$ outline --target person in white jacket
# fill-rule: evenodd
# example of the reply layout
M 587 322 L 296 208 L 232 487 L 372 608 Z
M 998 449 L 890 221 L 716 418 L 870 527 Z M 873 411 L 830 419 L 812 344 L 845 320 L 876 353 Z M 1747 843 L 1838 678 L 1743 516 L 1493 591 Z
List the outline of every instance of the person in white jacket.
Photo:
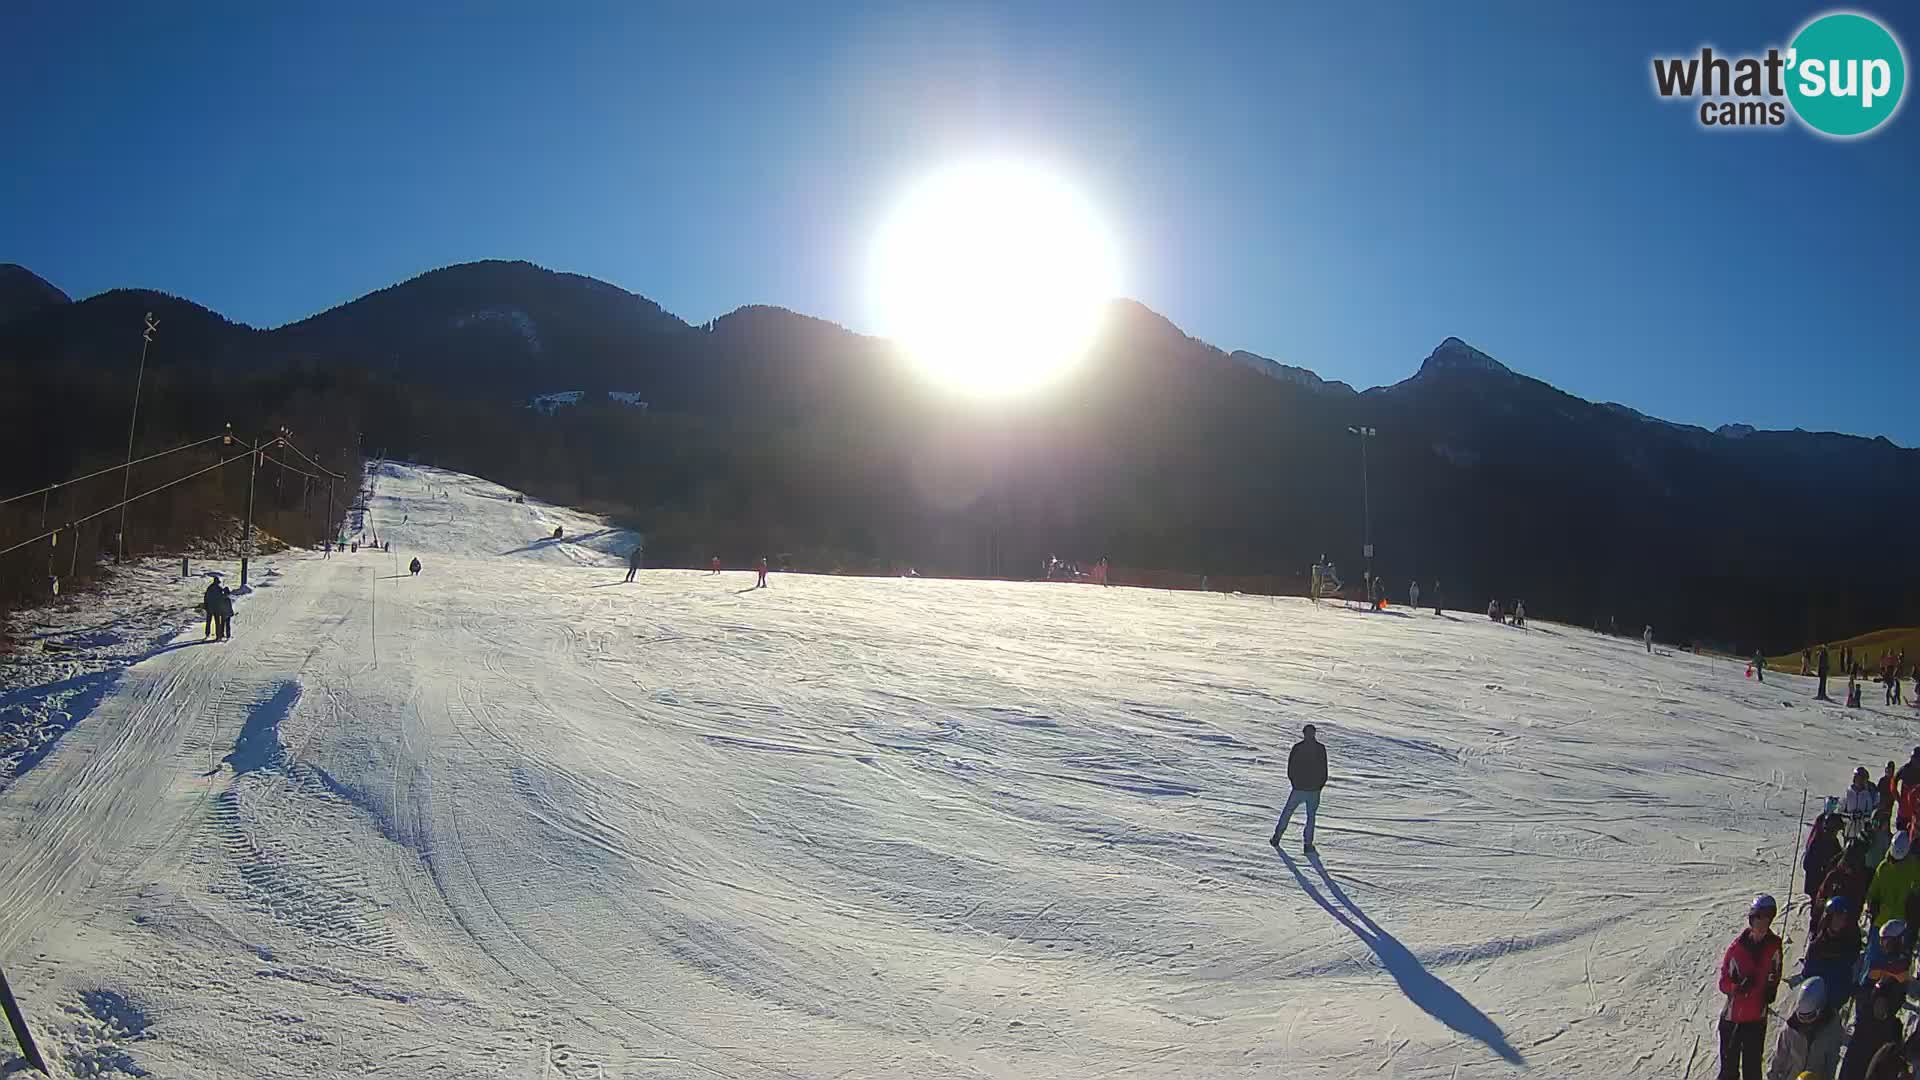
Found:
M 1838 1075 L 1843 1038 L 1838 1006 L 1844 1002 L 1845 994 L 1829 994 L 1821 977 L 1815 976 L 1801 985 L 1793 1014 L 1781 1027 L 1775 1039 L 1765 1080 L 1795 1080 L 1805 1073 L 1828 1080 Z
M 1417 612 L 1419 607 L 1420 588 L 1416 581 L 1409 584 L 1409 606 Z
M 1878 804 L 1878 789 L 1873 785 L 1866 767 L 1856 768 L 1852 784 L 1840 801 L 1839 811 L 1845 820 L 1845 835 L 1848 840 L 1854 840 L 1866 835 L 1871 820 Z

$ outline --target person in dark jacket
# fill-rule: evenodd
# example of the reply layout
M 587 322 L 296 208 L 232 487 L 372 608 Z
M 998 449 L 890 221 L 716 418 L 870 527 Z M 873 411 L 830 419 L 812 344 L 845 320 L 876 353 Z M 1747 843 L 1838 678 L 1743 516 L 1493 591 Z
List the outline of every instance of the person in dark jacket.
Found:
M 215 640 L 227 640 L 231 638 L 234 607 L 230 591 L 216 581 L 209 594 L 210 600 L 210 610 L 215 617 Z
M 1902 765 L 1895 775 L 1902 793 L 1910 785 L 1920 784 L 1920 747 L 1915 747 L 1909 761 Z
M 625 580 L 629 583 L 633 582 L 638 571 L 641 567 L 643 556 L 643 549 L 640 545 L 636 545 L 630 554 L 628 572 Z
M 422 564 L 418 557 L 414 557 L 410 562 L 409 567 L 410 576 L 418 576 L 422 569 Z
M 203 641 L 212 638 L 218 625 L 218 614 L 222 595 L 224 591 L 219 577 L 211 577 L 203 595 L 202 607 L 205 617 L 205 624 L 203 630 Z
M 1816 670 L 1818 682 L 1818 687 L 1816 695 L 1816 700 L 1829 700 L 1826 690 L 1826 686 L 1829 673 L 1829 654 L 1827 648 L 1823 645 L 1818 653 Z
M 1853 985 L 1855 968 L 1862 948 L 1862 938 L 1857 916 L 1858 908 L 1849 896 L 1836 896 L 1827 900 L 1822 908 L 1817 909 L 1817 921 L 1802 962 L 1802 974 L 1807 978 L 1822 978 L 1827 986 L 1834 988 L 1836 999 L 1844 998 L 1844 988 Z
M 1822 911 L 1835 897 L 1843 897 L 1848 901 L 1848 911 L 1858 913 L 1862 908 L 1871 883 L 1872 869 L 1866 860 L 1872 843 L 1864 837 L 1848 843 L 1836 865 L 1826 875 L 1814 900 Z
M 1839 813 L 1822 813 L 1814 821 L 1807 844 L 1802 868 L 1805 876 L 1805 891 L 1811 901 L 1814 897 L 1820 884 L 1839 859 L 1842 851 L 1841 832 L 1844 822 Z
M 1308 724 L 1303 727 L 1303 738 L 1291 748 L 1288 761 L 1288 775 L 1292 790 L 1280 816 L 1269 842 L 1278 851 L 1282 837 L 1295 810 L 1304 805 L 1306 812 L 1303 851 L 1310 855 L 1315 853 L 1313 838 L 1320 796 L 1328 778 L 1328 768 L 1325 747 L 1317 741 L 1315 725 Z
M 1899 1044 L 1902 1033 L 1899 1008 L 1904 996 L 1904 988 L 1896 979 L 1884 978 L 1864 989 L 1857 1005 L 1853 1034 L 1849 1042 L 1838 1080 L 1866 1080 L 1872 1060 L 1884 1046 Z

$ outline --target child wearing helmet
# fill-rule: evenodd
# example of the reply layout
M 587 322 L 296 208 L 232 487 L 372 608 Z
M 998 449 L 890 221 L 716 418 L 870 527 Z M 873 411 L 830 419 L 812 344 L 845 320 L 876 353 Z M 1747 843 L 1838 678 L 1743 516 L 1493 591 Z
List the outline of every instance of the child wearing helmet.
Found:
M 1767 1076 L 1769 1080 L 1779 1080 L 1805 1072 L 1821 1077 L 1832 1077 L 1838 1069 L 1844 1038 L 1838 1008 L 1845 1000 L 1845 993 L 1829 993 L 1825 981 L 1817 975 L 1801 985 L 1793 1012 L 1776 1036 Z
M 1877 935 L 1877 948 L 1871 951 L 1866 978 L 1869 983 L 1888 978 L 1896 980 L 1901 984 L 1903 993 L 1911 974 L 1912 954 L 1907 925 L 1904 919 L 1896 918 L 1888 921 L 1879 928 Z
M 1720 967 L 1718 988 L 1726 997 L 1718 1025 L 1720 1048 L 1720 1077 L 1759 1080 L 1768 1007 L 1775 999 L 1782 973 L 1782 941 L 1770 928 L 1778 909 L 1773 896 L 1762 894 L 1749 906 L 1748 925 L 1727 948 Z

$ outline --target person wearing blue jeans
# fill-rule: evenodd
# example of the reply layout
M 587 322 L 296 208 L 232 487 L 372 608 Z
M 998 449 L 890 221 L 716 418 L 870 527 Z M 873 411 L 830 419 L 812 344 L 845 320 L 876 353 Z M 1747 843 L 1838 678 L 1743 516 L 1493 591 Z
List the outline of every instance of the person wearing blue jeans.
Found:
M 1268 843 L 1278 852 L 1282 837 L 1295 810 L 1303 805 L 1306 810 L 1303 851 L 1307 854 L 1315 854 L 1313 838 L 1321 792 L 1327 782 L 1328 770 L 1325 746 L 1317 741 L 1315 725 L 1307 723 L 1303 730 L 1303 738 L 1291 748 L 1288 763 L 1288 775 L 1292 790 Z

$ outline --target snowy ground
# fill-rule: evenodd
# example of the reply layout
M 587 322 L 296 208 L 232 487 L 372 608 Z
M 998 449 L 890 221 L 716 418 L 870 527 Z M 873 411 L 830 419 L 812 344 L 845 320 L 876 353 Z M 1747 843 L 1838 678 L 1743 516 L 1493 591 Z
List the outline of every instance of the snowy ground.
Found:
M 1077 586 L 778 576 L 761 592 L 747 573 L 647 572 L 623 585 L 626 534 L 465 477 L 384 465 L 362 529 L 393 543 L 392 554 L 287 554 L 267 561 L 226 645 L 140 630 L 106 684 L 61 706 L 71 723 L 0 792 L 0 958 L 57 1068 L 71 1075 L 509 1077 L 1313 1077 L 1702 1076 L 1712 1052 L 1710 973 L 1754 891 L 1784 892 L 1803 784 L 1837 792 L 1856 760 L 1877 767 L 1919 740 L 1912 710 L 1815 708 L 1805 679 L 1745 680 L 1739 667 L 1548 625 L 1519 631 L 1465 615 L 1368 614 L 1292 601 Z M 1319 724 L 1333 762 L 1316 863 L 1264 844 L 1286 787 L 1284 754 L 1304 721 Z M 2 704 L 44 710 L 62 682 L 15 666 Z M 201 582 L 176 580 L 174 605 L 185 628 Z

